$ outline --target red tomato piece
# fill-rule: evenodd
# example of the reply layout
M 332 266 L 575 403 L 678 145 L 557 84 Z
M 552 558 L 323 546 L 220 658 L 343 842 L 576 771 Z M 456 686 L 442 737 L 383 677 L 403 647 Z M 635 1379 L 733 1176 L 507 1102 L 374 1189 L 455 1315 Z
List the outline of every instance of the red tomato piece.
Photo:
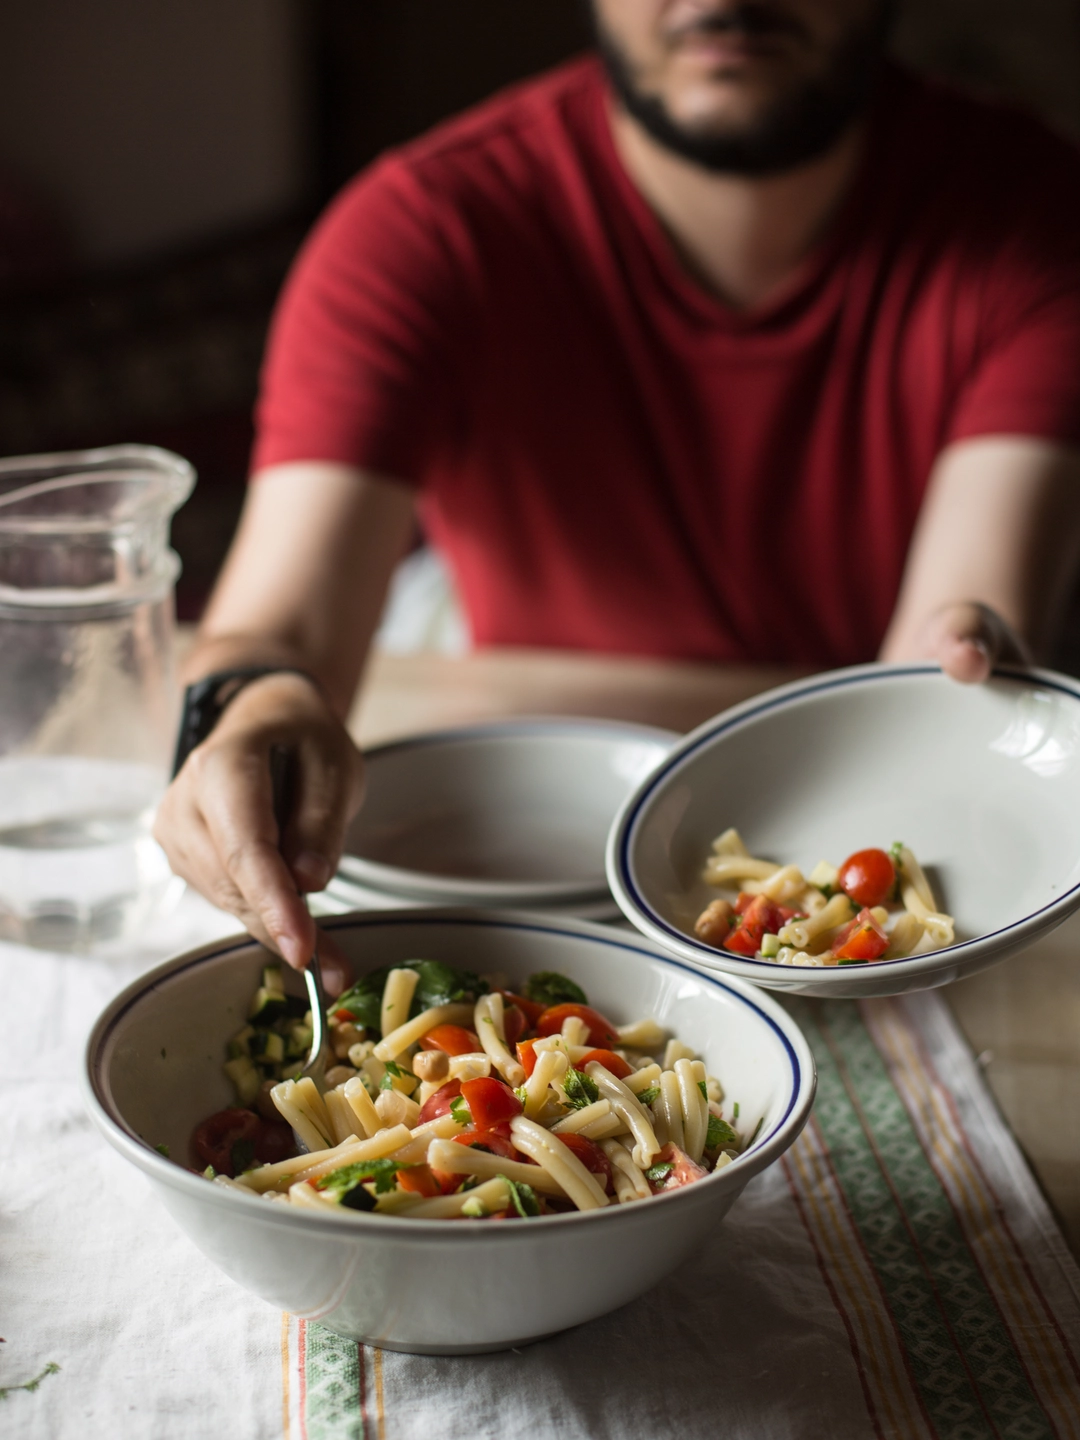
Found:
M 516 1049 L 518 1058 L 526 1073 L 527 1078 L 531 1076 L 535 1068 L 537 1061 L 534 1041 L 530 1040 L 517 1042 Z
M 621 1057 L 608 1049 L 597 1048 L 591 1051 L 576 1063 L 576 1068 L 583 1071 L 590 1062 L 595 1061 L 601 1064 L 618 1079 L 624 1079 L 633 1072 L 631 1066 Z
M 260 1118 L 260 1127 L 254 1138 L 254 1158 L 263 1163 L 274 1163 L 293 1156 L 297 1153 L 294 1135 L 290 1126 L 283 1122 L 270 1121 Z
M 443 1193 L 430 1167 L 425 1164 L 418 1164 L 409 1168 L 404 1168 L 396 1172 L 396 1180 L 399 1187 L 406 1192 L 418 1194 L 426 1198 L 433 1198 Z
M 217 1173 L 233 1176 L 232 1148 L 239 1142 L 246 1141 L 253 1146 L 262 1123 L 259 1117 L 250 1110 L 234 1107 L 214 1113 L 195 1129 L 192 1139 L 193 1148 L 203 1166 L 211 1165 Z
M 450 1024 L 442 1024 L 434 1027 L 420 1039 L 420 1047 L 425 1050 L 439 1050 L 451 1056 L 478 1052 L 482 1049 L 478 1036 L 472 1031 L 462 1026 Z
M 734 907 L 735 913 L 741 915 L 756 897 L 746 892 L 740 892 L 735 902 Z
M 884 904 L 892 893 L 896 878 L 896 871 L 891 857 L 882 849 L 870 848 L 851 854 L 840 868 L 837 885 L 860 907 L 868 908 Z
M 343 1007 L 338 1009 L 334 1012 L 334 1018 L 343 1023 L 351 1023 L 355 1024 L 356 1017 L 351 1010 Z
M 539 1017 L 536 1027 L 540 1037 L 561 1033 L 562 1025 L 568 1018 L 576 1017 L 582 1020 L 588 1028 L 588 1044 L 593 1047 L 605 1048 L 617 1043 L 618 1036 L 614 1026 L 601 1014 L 590 1006 L 568 1002 L 547 1008 Z
M 545 1009 L 544 1005 L 507 990 L 501 990 L 505 1005 L 516 1005 L 523 1013 L 529 1026 L 533 1027 Z
M 449 1111 L 453 1102 L 461 1093 L 461 1082 L 456 1079 L 452 1079 L 447 1081 L 432 1094 L 420 1109 L 418 1124 L 426 1123 Z
M 784 922 L 781 917 L 779 907 L 763 895 L 755 895 L 741 913 L 738 923 L 724 942 L 724 949 L 746 956 L 755 956 L 759 950 L 764 934 L 778 932 Z
M 486 1150 L 495 1155 L 508 1160 L 515 1160 L 520 1158 L 508 1135 L 504 1135 L 500 1126 L 489 1129 L 469 1129 L 454 1137 L 455 1143 Z
M 504 1034 L 507 1046 L 512 1049 L 520 1038 L 525 1032 L 527 1024 L 525 1015 L 515 1004 L 504 1008 Z
M 864 908 L 853 921 L 843 928 L 833 940 L 831 948 L 834 955 L 840 960 L 872 961 L 880 958 L 888 948 L 888 937 L 869 910 Z
M 613 1193 L 613 1182 L 610 1162 L 599 1145 L 585 1137 L 571 1133 L 560 1133 L 557 1138 L 564 1143 L 585 1166 L 591 1173 L 602 1179 L 602 1185 L 607 1193 Z
M 461 1092 L 469 1108 L 474 1126 L 479 1130 L 488 1130 L 496 1123 L 509 1120 L 522 1112 L 523 1108 L 521 1101 L 510 1087 L 492 1077 L 480 1077 L 462 1082 Z
M 685 1186 L 706 1177 L 709 1172 L 692 1160 L 683 1150 L 669 1142 L 664 1145 L 653 1164 L 671 1164 L 672 1170 L 658 1182 L 648 1181 L 654 1193 L 664 1192 Z

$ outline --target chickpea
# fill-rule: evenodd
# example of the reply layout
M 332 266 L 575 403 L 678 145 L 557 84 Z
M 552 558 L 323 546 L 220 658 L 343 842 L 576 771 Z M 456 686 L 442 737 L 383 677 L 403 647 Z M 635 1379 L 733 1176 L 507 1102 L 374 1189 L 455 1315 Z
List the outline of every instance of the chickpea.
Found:
M 697 919 L 694 928 L 695 934 L 709 945 L 721 946 L 730 933 L 735 913 L 730 903 L 726 900 L 718 899 L 710 903 Z
M 338 1059 L 343 1060 L 347 1058 L 350 1047 L 363 1040 L 365 1032 L 350 1022 L 343 1023 L 332 1025 L 330 1031 L 330 1042 L 334 1054 Z
M 413 1071 L 421 1081 L 436 1082 L 444 1080 L 449 1074 L 450 1067 L 448 1055 L 441 1051 L 420 1051 L 414 1058 L 412 1064 Z
M 326 1071 L 325 1082 L 328 1089 L 336 1088 L 355 1076 L 358 1072 L 351 1065 L 337 1065 Z

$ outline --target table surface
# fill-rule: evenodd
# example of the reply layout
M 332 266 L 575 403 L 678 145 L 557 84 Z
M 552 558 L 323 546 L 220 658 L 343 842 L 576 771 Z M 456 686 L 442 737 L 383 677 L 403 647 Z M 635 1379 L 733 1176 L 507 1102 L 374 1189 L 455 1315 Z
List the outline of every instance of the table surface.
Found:
M 772 667 L 722 667 L 562 652 L 490 649 L 455 658 L 436 654 L 374 655 L 349 728 L 366 745 L 404 734 L 512 715 L 567 714 L 619 718 L 686 731 L 719 711 L 798 675 L 797 671 Z M 1010 962 L 950 986 L 944 993 L 982 1065 L 991 1089 L 1058 1216 L 1073 1252 L 1080 1254 L 1080 916 Z

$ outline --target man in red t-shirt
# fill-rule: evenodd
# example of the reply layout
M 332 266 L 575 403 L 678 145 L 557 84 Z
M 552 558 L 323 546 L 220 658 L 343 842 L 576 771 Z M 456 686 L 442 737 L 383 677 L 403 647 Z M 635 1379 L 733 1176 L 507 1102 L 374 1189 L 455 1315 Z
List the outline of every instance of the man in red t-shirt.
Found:
M 918 80 L 883 62 L 888 0 L 593 0 L 600 52 L 510 91 L 377 163 L 345 190 L 310 237 L 282 296 L 265 363 L 252 486 L 239 533 L 204 622 L 189 677 L 258 665 L 288 670 L 247 683 L 168 792 L 158 830 L 176 869 L 296 964 L 310 953 L 312 929 L 294 893 L 325 884 L 359 793 L 359 760 L 342 727 L 393 565 L 407 543 L 415 513 L 451 564 L 477 642 L 567 647 L 703 660 L 835 665 L 874 658 L 936 657 L 956 679 L 981 680 L 996 656 L 1015 657 L 1040 644 L 1074 570 L 1080 430 L 1080 156 L 1031 120 Z M 301 801 L 280 859 L 266 791 L 267 745 L 286 739 L 303 755 Z

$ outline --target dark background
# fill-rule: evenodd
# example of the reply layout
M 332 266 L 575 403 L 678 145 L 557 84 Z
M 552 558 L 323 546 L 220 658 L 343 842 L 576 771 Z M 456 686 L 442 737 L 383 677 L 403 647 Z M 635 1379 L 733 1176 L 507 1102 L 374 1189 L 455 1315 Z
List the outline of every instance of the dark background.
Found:
M 200 474 L 195 495 L 174 521 L 174 541 L 185 563 L 178 598 L 182 617 L 197 617 L 224 552 L 242 500 L 259 359 L 273 298 L 305 229 L 338 186 L 376 154 L 501 87 L 580 50 L 589 43 L 582 0 L 36 0 L 0 18 L 0 454 L 21 454 L 131 441 L 161 444 L 188 456 Z M 1080 140 L 1080 0 L 907 0 L 895 35 L 898 54 L 925 69 L 1019 99 Z

